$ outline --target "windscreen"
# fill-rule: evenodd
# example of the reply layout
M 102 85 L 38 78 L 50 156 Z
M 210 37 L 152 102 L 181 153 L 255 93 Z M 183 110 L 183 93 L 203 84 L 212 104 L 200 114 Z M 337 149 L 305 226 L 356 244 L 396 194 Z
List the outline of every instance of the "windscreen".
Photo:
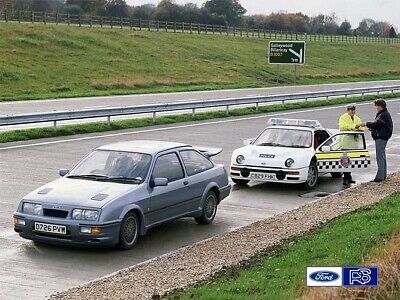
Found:
M 147 154 L 126 152 L 98 150 L 91 153 L 87 156 L 69 173 L 69 177 L 84 176 L 90 175 L 108 178 L 116 178 L 139 179 L 144 180 L 146 177 L 150 166 L 151 156 Z
M 257 138 L 253 144 L 259 146 L 289 147 L 298 148 L 308 148 L 312 146 L 312 132 L 307 130 L 301 130 L 281 128 L 268 128 Z

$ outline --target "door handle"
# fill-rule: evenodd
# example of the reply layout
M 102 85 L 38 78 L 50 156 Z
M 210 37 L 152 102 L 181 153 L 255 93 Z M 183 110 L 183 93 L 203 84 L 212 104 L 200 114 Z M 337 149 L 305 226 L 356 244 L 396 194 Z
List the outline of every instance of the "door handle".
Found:
M 184 181 L 183 183 L 186 187 L 189 183 L 188 181 Z

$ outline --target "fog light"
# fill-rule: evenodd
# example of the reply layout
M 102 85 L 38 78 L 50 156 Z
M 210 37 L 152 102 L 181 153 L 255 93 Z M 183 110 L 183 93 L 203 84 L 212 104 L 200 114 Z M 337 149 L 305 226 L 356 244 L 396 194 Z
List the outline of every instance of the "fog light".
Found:
M 21 218 L 14 217 L 13 220 L 14 225 L 20 225 L 25 226 L 25 220 L 23 219 L 19 219 Z
M 95 235 L 100 234 L 101 234 L 102 230 L 101 228 L 97 227 L 92 227 L 91 230 L 91 234 L 97 234 Z
M 81 227 L 80 230 L 81 233 L 92 234 L 96 235 L 101 234 L 102 230 L 101 228 L 97 227 Z

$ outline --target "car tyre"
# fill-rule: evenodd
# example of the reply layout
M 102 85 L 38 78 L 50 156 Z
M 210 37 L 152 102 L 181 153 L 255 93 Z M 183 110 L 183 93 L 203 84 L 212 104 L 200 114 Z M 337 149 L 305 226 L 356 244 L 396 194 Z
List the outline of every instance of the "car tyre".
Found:
M 194 218 L 197 223 L 202 225 L 206 225 L 212 223 L 216 215 L 218 203 L 218 200 L 216 195 L 214 192 L 210 191 L 207 195 L 205 199 L 203 207 L 202 214 L 200 217 L 196 217 Z
M 341 178 L 343 175 L 343 173 L 341 172 L 332 172 L 330 173 L 332 178 Z
M 304 187 L 309 190 L 311 190 L 317 185 L 318 181 L 318 168 L 316 162 L 312 161 L 310 164 L 308 173 L 306 181 L 304 184 Z
M 121 223 L 120 229 L 119 240 L 119 248 L 123 250 L 128 250 L 133 248 L 137 242 L 139 238 L 139 220 L 137 214 L 134 212 L 130 212 L 126 214 Z
M 232 178 L 232 181 L 239 186 L 247 186 L 250 181 L 251 180 L 237 179 Z

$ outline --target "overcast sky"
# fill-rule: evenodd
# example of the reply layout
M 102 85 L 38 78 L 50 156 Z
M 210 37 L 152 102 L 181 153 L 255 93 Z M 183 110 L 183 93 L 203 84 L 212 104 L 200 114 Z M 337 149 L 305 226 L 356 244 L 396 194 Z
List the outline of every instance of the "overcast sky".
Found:
M 297 0 L 240 0 L 241 4 L 246 8 L 249 14 L 268 14 L 274 12 L 284 11 L 291 12 L 300 12 L 312 16 L 319 13 L 328 14 L 335 12 L 338 17 L 342 20 L 347 19 L 352 23 L 353 27 L 357 27 L 359 22 L 364 18 L 371 18 L 375 20 L 379 20 L 388 21 L 400 30 L 400 0 L 305 0 L 301 1 Z M 126 0 L 128 4 L 139 5 L 149 3 L 157 4 L 159 0 Z M 177 0 L 176 3 L 183 4 L 189 2 L 195 3 L 201 6 L 206 0 Z

